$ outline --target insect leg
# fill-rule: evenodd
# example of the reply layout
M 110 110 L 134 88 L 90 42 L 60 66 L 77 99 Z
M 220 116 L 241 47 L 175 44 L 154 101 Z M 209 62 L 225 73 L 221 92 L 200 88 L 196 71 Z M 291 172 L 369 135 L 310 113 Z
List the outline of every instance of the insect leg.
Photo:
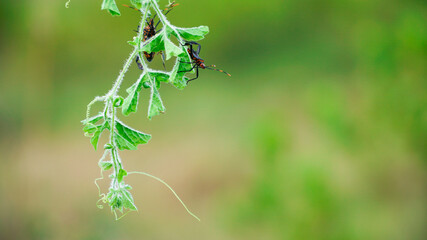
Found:
M 173 2 L 170 7 L 168 7 L 161 11 L 166 11 L 167 9 L 167 12 L 163 15 L 165 16 L 173 10 L 175 6 L 179 5 L 180 4 L 176 4 Z M 161 21 L 160 22 L 160 18 L 159 20 L 155 26 L 155 30 L 157 28 Z
M 139 58 L 139 56 L 136 56 L 136 61 L 137 65 L 140 70 L 144 70 L 143 67 L 144 66 L 140 63 Z
M 188 80 L 187 79 L 187 84 L 191 81 L 198 79 L 199 75 L 199 68 L 197 65 L 196 72 L 196 77 L 192 79 Z
M 185 71 L 178 71 L 178 73 L 183 72 L 189 72 L 193 70 L 193 69 L 197 67 L 198 68 L 197 64 L 195 63 L 192 67 L 192 69 Z
M 212 67 L 206 67 L 206 69 L 217 71 L 225 74 L 229 76 L 230 76 L 232 75 L 228 73 L 221 69 L 219 69 Z M 213 66 L 215 66 L 214 64 Z
M 162 63 L 165 70 L 166 70 L 165 61 L 165 55 L 163 51 L 161 52 L 162 58 Z
M 193 45 L 197 45 L 198 47 L 197 51 L 194 51 L 198 54 L 199 54 L 201 50 L 201 45 L 199 43 L 192 41 L 188 41 L 190 42 L 187 42 L 183 45 L 188 46 L 190 46 L 190 49 L 193 50 L 193 46 L 192 48 Z

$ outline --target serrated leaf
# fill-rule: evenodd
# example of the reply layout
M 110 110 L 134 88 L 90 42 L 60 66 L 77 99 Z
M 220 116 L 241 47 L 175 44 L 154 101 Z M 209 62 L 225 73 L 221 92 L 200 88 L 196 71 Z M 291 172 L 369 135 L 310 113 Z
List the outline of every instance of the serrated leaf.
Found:
M 116 16 L 120 16 L 120 12 L 116 4 L 115 0 L 103 0 L 103 2 L 101 8 L 103 10 L 107 10 L 109 11 L 111 15 Z
M 171 74 L 170 81 L 176 88 L 181 89 L 185 88 L 187 86 L 187 82 L 184 76 L 185 74 L 185 72 L 178 72 L 179 70 L 179 64 L 176 64 Z
M 127 91 L 129 94 L 127 98 L 125 98 L 122 108 L 122 111 L 123 115 L 127 116 L 131 113 L 135 111 L 136 113 L 139 96 L 138 82 L 127 89 Z
M 102 162 L 98 162 L 100 163 L 98 164 L 100 168 L 104 171 L 106 171 L 112 168 L 113 164 L 110 162 L 100 161 Z
M 146 134 L 142 132 L 133 129 L 127 126 L 121 122 L 120 121 L 116 121 L 116 127 L 115 125 L 116 130 L 114 134 L 114 137 L 117 148 L 121 150 L 136 150 L 138 145 L 142 144 L 146 144 L 151 138 L 151 134 Z
M 188 63 L 192 61 L 190 59 L 188 55 L 189 54 L 182 54 L 181 56 L 177 58 L 177 61 L 172 71 L 170 76 L 170 80 L 169 80 L 176 88 L 181 89 L 185 88 L 187 86 L 187 82 L 188 78 L 184 76 L 186 73 L 191 72 L 192 68 L 192 65 Z
M 199 41 L 203 39 L 205 38 L 203 37 L 209 33 L 209 27 L 205 26 L 198 26 L 200 27 L 186 28 L 176 28 L 181 37 L 187 41 Z
M 130 0 L 130 2 L 131 2 L 134 7 L 135 5 L 135 8 L 140 9 L 142 6 L 142 0 Z
M 166 56 L 166 60 L 168 60 L 172 57 L 174 56 L 178 56 L 182 54 L 183 52 L 183 50 L 179 47 L 174 44 L 168 37 L 168 36 L 165 31 L 164 38 L 164 45 Z
M 100 120 L 104 118 L 102 117 L 104 117 L 102 113 L 99 113 L 98 115 L 91 117 L 87 119 L 80 121 L 85 125 L 86 125 L 90 123 L 93 124 L 97 123 Z
M 124 169 L 120 169 L 118 174 L 117 177 L 119 183 L 123 181 L 123 179 L 127 174 L 127 173 Z
M 183 51 L 180 47 L 176 46 L 168 37 L 171 30 L 169 27 L 166 27 L 158 33 L 147 41 L 143 42 L 143 46 L 140 50 L 141 52 L 145 52 L 149 53 L 156 52 L 165 51 L 166 55 L 166 60 L 168 60 L 172 57 L 182 55 Z
M 111 189 L 110 187 L 110 191 L 107 196 L 108 202 L 111 207 L 112 210 L 116 210 L 116 209 L 122 212 L 123 212 L 123 195 L 120 190 Z
M 96 131 L 93 136 L 92 136 L 90 141 L 93 146 L 96 151 L 97 149 L 98 143 L 100 136 L 102 132 L 103 131 Z
M 144 144 L 149 143 L 147 142 L 151 139 L 151 135 L 150 134 L 146 134 L 136 130 L 132 129 L 121 122 L 117 120 L 116 125 L 116 129 L 119 134 L 123 136 L 126 135 L 135 145 Z
M 122 107 L 122 111 L 123 115 L 127 116 L 131 113 L 137 111 L 138 100 L 139 98 L 139 94 L 142 89 L 143 84 L 145 76 L 145 74 L 140 76 L 140 78 L 136 83 L 126 90 L 127 91 L 129 95 L 128 96 L 124 101 Z
M 151 93 L 149 105 L 148 114 L 148 118 L 151 120 L 153 116 L 159 115 L 161 113 L 165 112 L 165 108 L 162 101 L 158 90 L 158 86 L 155 84 L 153 84 L 154 80 L 151 79 L 150 88 L 151 86 Z
M 114 133 L 114 137 L 115 143 L 118 149 L 121 150 L 137 150 L 137 147 L 132 143 L 127 140 L 127 139 L 120 135 L 116 133 Z
M 98 126 L 91 123 L 89 123 L 85 125 L 83 129 L 83 131 L 89 135 L 90 137 L 90 135 L 95 133 L 97 131 L 98 127 Z
M 99 125 L 96 126 L 96 129 L 94 133 L 93 131 L 93 136 L 92 136 L 90 141 L 93 146 L 95 150 L 97 150 L 98 144 L 99 139 L 103 131 L 108 128 L 108 123 L 106 120 L 103 124 Z
M 149 53 L 154 52 L 159 52 L 165 50 L 164 37 L 164 30 L 162 30 L 154 36 L 147 41 L 142 43 L 143 45 L 143 46 L 140 50 L 141 52 L 145 52 Z
M 152 82 L 148 81 L 143 83 L 143 87 L 146 89 L 151 89 L 151 83 Z M 160 89 L 161 85 L 161 81 L 155 80 L 155 83 L 158 90 Z
M 134 200 L 130 192 L 125 189 L 122 189 L 122 193 L 124 198 L 123 205 L 124 207 L 129 209 L 132 210 L 137 211 L 137 208 L 135 204 L 134 205 Z
M 149 73 L 151 77 L 157 81 L 162 82 L 168 82 L 170 75 L 168 73 L 159 71 L 154 71 Z

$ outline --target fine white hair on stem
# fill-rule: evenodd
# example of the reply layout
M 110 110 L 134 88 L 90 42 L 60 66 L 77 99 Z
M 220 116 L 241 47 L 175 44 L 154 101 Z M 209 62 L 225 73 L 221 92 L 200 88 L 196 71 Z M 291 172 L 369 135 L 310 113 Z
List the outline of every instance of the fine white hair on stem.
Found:
M 95 99 L 91 101 L 87 106 L 86 118 L 87 120 L 90 116 L 90 112 L 92 105 L 96 103 L 97 102 L 101 102 L 105 100 L 105 96 L 102 97 L 98 96 L 94 98 Z

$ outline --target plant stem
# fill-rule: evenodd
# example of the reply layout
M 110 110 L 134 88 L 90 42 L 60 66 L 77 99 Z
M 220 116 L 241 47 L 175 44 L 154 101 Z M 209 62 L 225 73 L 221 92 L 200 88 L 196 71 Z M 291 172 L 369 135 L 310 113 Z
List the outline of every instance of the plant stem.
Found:
M 123 81 L 125 74 L 129 70 L 130 66 L 137 55 L 140 47 L 138 44 L 134 49 L 127 60 L 126 60 L 125 64 L 111 90 L 106 94 L 104 98 L 106 106 L 105 112 L 106 111 L 110 110 L 109 118 L 111 119 L 110 134 L 110 145 L 114 147 L 111 151 L 112 164 L 114 168 L 113 179 L 110 186 L 114 189 L 118 189 L 119 187 L 118 176 L 120 171 L 123 167 L 119 158 L 118 154 L 117 147 L 114 140 L 115 124 L 116 113 L 115 110 L 114 101 L 117 95 L 117 93 Z M 149 3 L 146 8 L 143 16 L 140 23 L 140 29 L 144 29 L 145 25 L 145 21 L 150 5 Z M 140 30 L 136 38 L 139 43 L 141 39 L 144 31 Z M 147 70 L 146 65 L 142 58 L 141 60 Z
M 130 56 L 126 61 L 124 66 L 119 75 L 115 83 L 110 91 L 106 96 L 106 98 L 113 97 L 116 95 L 119 88 L 124 78 L 125 74 L 128 70 L 133 60 L 136 56 L 138 52 L 139 48 L 139 46 L 135 46 L 135 47 Z M 148 10 L 150 6 L 150 4 L 148 4 L 146 8 L 143 16 L 140 23 L 140 30 L 136 38 L 138 38 L 137 39 L 139 43 L 142 38 L 143 34 L 143 30 L 145 26 L 145 20 L 147 16 Z
M 124 78 L 125 73 L 127 72 L 133 60 L 136 56 L 138 48 L 137 50 L 136 46 L 135 48 L 128 59 L 127 60 L 116 81 L 113 87 L 110 91 L 106 96 L 107 98 L 112 97 L 113 97 L 116 95 L 119 88 Z
M 112 162 L 114 169 L 113 177 L 114 175 L 114 177 L 111 184 L 111 187 L 116 188 L 118 188 L 118 182 L 117 180 L 119 172 L 119 165 L 117 164 L 116 155 L 116 149 L 117 147 L 114 142 L 114 138 L 115 122 L 115 114 L 114 105 L 111 100 L 109 102 L 111 109 L 111 116 L 110 137 L 110 143 L 113 148 L 111 154 Z

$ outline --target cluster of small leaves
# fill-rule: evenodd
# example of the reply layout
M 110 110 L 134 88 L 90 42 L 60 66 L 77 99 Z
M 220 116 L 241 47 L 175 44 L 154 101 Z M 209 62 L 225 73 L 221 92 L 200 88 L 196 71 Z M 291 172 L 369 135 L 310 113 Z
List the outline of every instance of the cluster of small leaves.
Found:
M 127 211 L 137 211 L 132 195 L 129 191 L 131 187 L 124 182 L 124 177 L 129 174 L 124 170 L 122 162 L 119 156 L 119 151 L 126 150 L 136 150 L 138 145 L 145 144 L 151 139 L 151 135 L 141 132 L 130 127 L 119 120 L 117 113 L 119 109 L 124 117 L 137 112 L 140 95 L 143 89 L 150 89 L 150 100 L 148 104 L 148 119 L 166 111 L 159 92 L 162 83 L 169 83 L 179 89 L 186 87 L 188 78 L 184 75 L 192 69 L 191 63 L 186 47 L 182 44 L 186 41 L 200 41 L 210 30 L 205 26 L 190 28 L 181 28 L 171 25 L 160 9 L 157 0 L 129 0 L 135 8 L 140 9 L 142 18 L 140 24 L 142 30 L 151 15 L 150 11 L 154 11 L 162 22 L 163 28 L 147 41 L 143 41 L 142 31 L 127 43 L 135 47 L 120 73 L 113 87 L 105 96 L 97 97 L 89 104 L 86 118 L 83 122 L 85 135 L 90 137 L 90 141 L 96 151 L 101 136 L 105 131 L 109 132 L 109 140 L 104 146 L 104 154 L 99 163 L 101 171 L 112 170 L 110 188 L 107 194 L 100 194 L 100 200 L 109 205 L 114 214 L 118 211 L 123 214 Z M 150 69 L 143 57 L 142 52 L 163 52 L 168 60 L 176 58 L 174 66 L 170 72 Z M 122 97 L 117 93 L 126 73 L 136 57 L 139 57 L 144 70 L 134 84 L 126 90 L 126 96 Z M 108 10 L 113 15 L 121 15 L 115 0 L 103 0 L 102 9 Z M 104 111 L 94 116 L 90 116 L 90 107 L 97 102 L 105 102 Z M 104 160 L 108 155 L 111 160 Z M 173 42 L 174 38 L 179 44 Z

